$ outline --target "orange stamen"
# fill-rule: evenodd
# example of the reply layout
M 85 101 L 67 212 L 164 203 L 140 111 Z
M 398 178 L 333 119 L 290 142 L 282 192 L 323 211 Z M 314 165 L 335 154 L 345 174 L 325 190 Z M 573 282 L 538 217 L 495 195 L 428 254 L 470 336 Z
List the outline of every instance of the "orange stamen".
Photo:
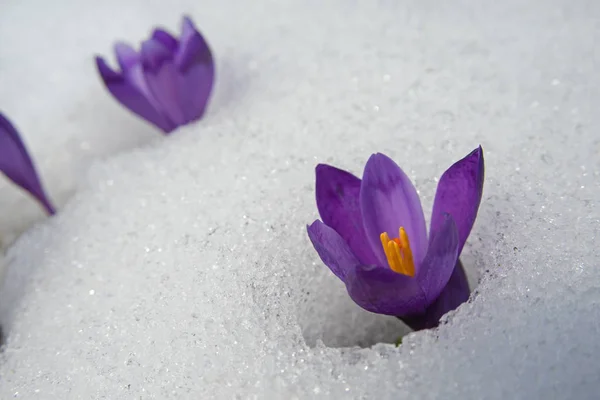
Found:
M 397 238 L 390 239 L 389 236 L 386 232 L 381 233 L 380 238 L 384 252 L 386 256 L 390 269 L 396 272 L 412 277 L 414 277 L 415 273 L 414 262 L 408 236 L 403 227 L 399 227 L 399 237 Z

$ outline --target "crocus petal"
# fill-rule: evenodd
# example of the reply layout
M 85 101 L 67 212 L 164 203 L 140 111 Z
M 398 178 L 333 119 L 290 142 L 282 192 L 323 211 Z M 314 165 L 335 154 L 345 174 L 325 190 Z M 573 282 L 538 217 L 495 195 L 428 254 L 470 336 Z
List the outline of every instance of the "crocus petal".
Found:
M 400 226 L 404 227 L 410 241 L 415 266 L 418 270 L 420 262 L 423 258 L 427 249 L 427 241 L 425 221 L 419 197 L 411 181 L 395 162 L 385 155 L 379 153 L 371 155 L 365 167 L 360 194 L 360 204 L 364 227 L 370 245 L 382 265 L 388 265 L 380 240 L 380 234 L 385 231 L 392 237 L 397 236 Z
M 100 75 L 111 94 L 123 105 L 138 115 L 160 128 L 166 133 L 171 132 L 176 126 L 161 114 L 141 92 L 128 80 L 122 75 L 112 70 L 101 57 L 96 57 L 96 64 Z
M 213 86 L 214 80 L 214 63 L 211 51 L 203 37 L 195 28 L 192 22 L 189 18 L 185 17 L 183 23 L 182 34 L 179 48 L 175 57 L 175 62 L 181 75 L 178 84 L 178 91 L 186 122 L 192 121 L 201 117 L 204 113 L 208 103 Z
M 160 105 L 154 98 L 149 89 L 144 77 L 140 55 L 135 50 L 125 43 L 118 43 L 114 46 L 117 59 L 122 72 L 122 76 L 144 96 L 159 113 L 160 111 Z
M 400 318 L 404 322 L 414 330 L 430 329 L 437 326 L 441 317 L 448 312 L 455 309 L 460 305 L 468 300 L 470 293 L 468 281 L 462 264 L 459 259 L 448 282 L 436 300 L 429 306 L 423 314 L 410 316 Z
M 177 49 L 179 44 L 177 39 L 175 38 L 169 33 L 162 29 L 158 28 L 153 31 L 152 38 L 153 39 L 163 44 L 170 52 L 174 54 Z
M 320 221 L 316 219 L 307 229 L 308 235 L 314 247 L 324 264 L 327 265 L 334 274 L 344 282 L 346 278 L 347 272 L 357 266 L 359 262 L 344 240 L 337 232 Z
M 348 292 L 355 303 L 367 310 L 375 313 L 398 316 L 424 313 L 427 305 L 427 298 L 414 278 L 394 272 L 387 268 L 372 266 L 359 266 L 347 271 L 345 284 Z
M 213 62 L 212 54 L 208 45 L 204 38 L 196 28 L 190 18 L 186 16 L 183 18 L 181 40 L 181 46 L 178 52 L 178 65 L 182 66 L 188 63 L 199 55 L 200 56 L 200 62 L 204 64 L 208 64 Z M 196 46 L 189 46 L 195 44 L 191 41 L 197 41 Z M 200 50 L 200 54 L 195 54 Z
M 141 56 L 145 79 L 150 91 L 154 97 L 160 104 L 162 109 L 169 119 L 177 125 L 182 125 L 185 121 L 178 94 L 178 72 L 173 60 L 173 55 L 165 45 L 155 39 L 150 39 L 143 43 L 141 49 Z
M 316 197 L 317 207 L 322 220 L 325 224 L 332 228 L 344 239 L 361 263 L 367 265 L 378 265 L 378 260 L 367 241 L 363 225 L 359 199 L 361 180 L 350 173 L 325 164 L 319 164 L 316 168 Z
M 136 65 L 140 64 L 140 58 L 138 53 L 130 46 L 125 43 L 119 42 L 115 44 L 114 48 L 118 63 L 122 71 L 124 72 Z
M 165 120 L 172 124 L 166 115 L 161 111 L 162 107 L 160 103 L 155 99 L 146 82 L 141 62 L 141 57 L 135 50 L 125 43 L 117 43 L 115 46 L 115 51 L 124 79 L 130 84 L 139 92 L 140 92 L 156 111 L 163 116 Z
M 459 235 L 459 255 L 469 235 L 475 220 L 481 200 L 484 180 L 484 163 L 483 150 L 480 146 L 468 155 L 451 166 L 441 177 L 437 188 L 432 215 L 430 232 L 437 230 L 443 223 L 445 213 L 451 214 L 456 223 Z
M 11 180 L 17 185 L 27 191 L 38 200 L 49 214 L 53 215 L 55 210 L 44 190 L 32 161 L 18 133 L 9 120 L 0 113 L 0 170 Z
M 433 303 L 437 298 L 448 282 L 456 264 L 458 257 L 458 250 L 459 238 L 457 228 L 452 216 L 446 213 L 444 221 L 437 231 L 432 233 L 427 253 L 417 273 L 416 278 L 423 290 L 427 298 L 428 304 Z

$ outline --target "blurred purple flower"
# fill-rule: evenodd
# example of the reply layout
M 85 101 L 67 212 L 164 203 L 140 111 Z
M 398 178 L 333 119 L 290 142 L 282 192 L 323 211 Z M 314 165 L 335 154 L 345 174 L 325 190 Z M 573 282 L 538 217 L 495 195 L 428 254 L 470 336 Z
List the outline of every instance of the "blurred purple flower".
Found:
M 28 192 L 40 202 L 49 215 L 53 215 L 55 210 L 43 188 L 32 161 L 17 131 L 8 119 L 0 112 L 0 171 L 16 184 Z
M 168 134 L 178 127 L 199 119 L 203 116 L 212 90 L 214 78 L 214 64 L 211 52 L 204 38 L 195 28 L 190 18 L 184 16 L 181 36 L 179 40 L 160 28 L 155 29 L 150 39 L 143 42 L 139 54 L 128 45 L 121 43 L 115 44 L 115 51 L 121 72 L 114 72 L 101 57 L 96 57 L 97 68 L 107 88 L 120 103 Z
M 307 227 L 309 237 L 320 257 L 333 273 L 344 282 L 351 298 L 361 307 L 371 312 L 397 316 L 414 329 L 423 329 L 437 326 L 441 316 L 467 300 L 469 296 L 469 288 L 463 268 L 458 259 L 475 220 L 481 199 L 484 179 L 484 165 L 483 150 L 479 147 L 445 171 L 438 184 L 432 214 L 429 239 L 419 197 L 411 181 L 395 162 L 383 154 L 375 154 L 370 157 L 365 167 L 362 180 L 347 172 L 321 163 L 316 168 L 316 200 L 321 219 Z

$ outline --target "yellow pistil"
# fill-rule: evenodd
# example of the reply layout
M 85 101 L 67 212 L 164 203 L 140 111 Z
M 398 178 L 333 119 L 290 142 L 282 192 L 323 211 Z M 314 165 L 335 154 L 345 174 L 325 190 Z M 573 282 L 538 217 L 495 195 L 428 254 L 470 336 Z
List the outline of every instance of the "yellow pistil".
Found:
M 381 233 L 380 238 L 390 269 L 398 273 L 413 277 L 415 273 L 413 257 L 408 236 L 403 227 L 399 227 L 399 237 L 397 238 L 390 239 L 386 232 Z

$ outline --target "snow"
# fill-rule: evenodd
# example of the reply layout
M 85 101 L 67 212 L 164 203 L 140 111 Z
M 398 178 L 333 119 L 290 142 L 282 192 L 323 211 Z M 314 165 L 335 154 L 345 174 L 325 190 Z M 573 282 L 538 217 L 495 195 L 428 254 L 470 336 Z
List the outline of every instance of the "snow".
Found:
M 7 341 L 0 360 L 0 398 L 81 399 L 283 398 L 378 399 L 421 398 L 594 398 L 600 387 L 600 274 L 597 251 L 600 156 L 600 79 L 597 75 L 600 4 L 583 1 L 429 2 L 267 1 L 79 2 L 63 0 L 43 5 L 32 0 L 8 0 L 0 16 L 0 108 L 18 125 L 61 212 L 47 220 L 34 203 L 3 179 L 0 183 L 0 239 L 6 246 L 4 282 L 0 292 L 0 319 Z M 398 348 L 391 343 L 408 331 L 397 319 L 366 313 L 349 300 L 341 283 L 324 267 L 306 237 L 305 226 L 318 217 L 314 200 L 314 165 L 323 161 L 360 174 L 369 154 L 382 151 L 396 160 L 414 180 L 429 215 L 437 179 L 446 168 L 481 143 L 486 155 L 486 185 L 478 219 L 461 258 L 477 287 L 470 301 L 448 315 L 440 329 L 408 334 Z M 188 13 L 208 39 L 218 60 L 215 95 L 205 119 L 165 137 L 118 105 L 103 89 L 93 65 L 93 54 L 110 55 L 112 43 L 120 38 L 136 44 L 157 24 L 177 32 L 182 13 Z

